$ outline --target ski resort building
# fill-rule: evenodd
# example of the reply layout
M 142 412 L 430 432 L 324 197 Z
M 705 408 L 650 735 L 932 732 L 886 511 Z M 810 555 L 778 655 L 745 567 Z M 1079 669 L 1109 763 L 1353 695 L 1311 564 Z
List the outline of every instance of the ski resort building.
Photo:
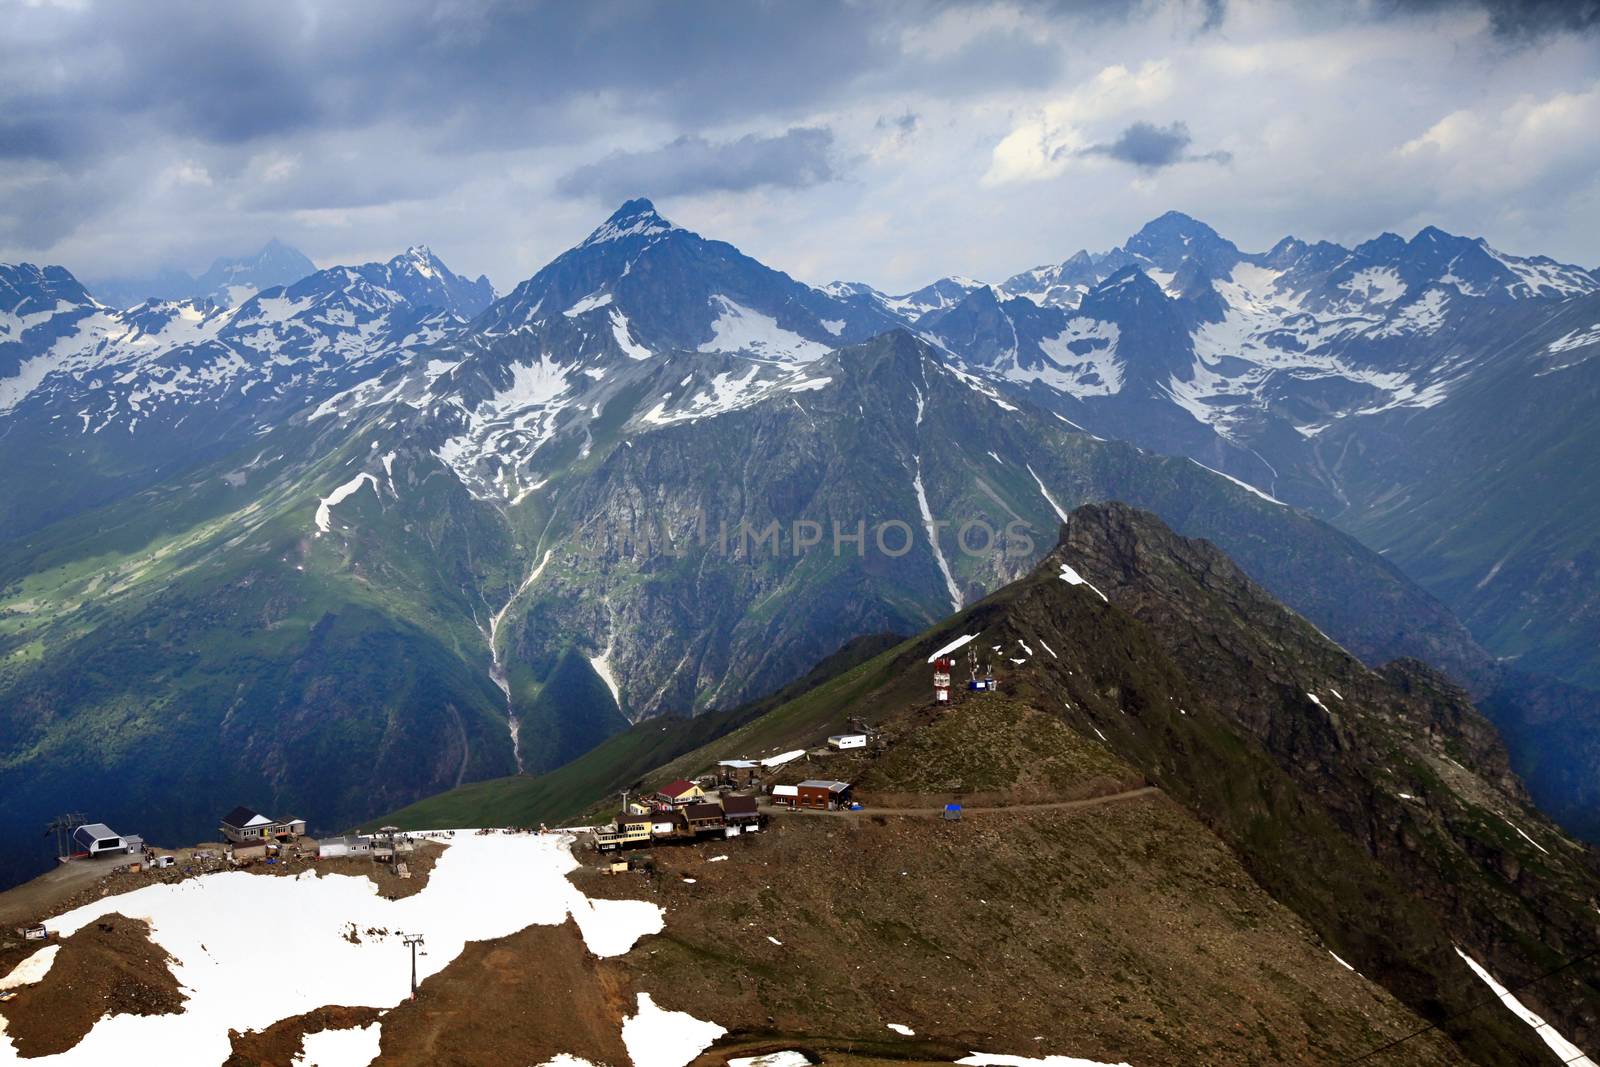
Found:
M 758 777 L 761 766 L 760 761 L 747 759 L 729 759 L 718 761 L 718 772 L 722 780 L 737 787 L 751 784 Z
M 109 853 L 127 852 L 129 843 L 105 824 L 91 823 L 78 826 L 71 832 L 75 852 L 93 857 Z
M 695 841 L 714 834 L 735 836 L 747 830 L 760 829 L 761 817 L 754 797 L 727 795 L 718 803 L 714 799 L 672 807 L 663 806 L 654 812 L 626 811 L 618 814 L 611 824 L 592 830 L 592 844 L 600 851 L 610 851 L 658 843 Z
M 691 832 L 697 834 L 721 829 L 725 826 L 724 809 L 719 803 L 697 803 L 686 806 L 681 810 Z
M 837 750 L 861 749 L 866 747 L 869 737 L 863 733 L 831 735 L 827 741 L 830 748 Z
M 803 808 L 830 810 L 846 806 L 850 801 L 851 786 L 846 782 L 814 779 L 801 782 L 796 788 L 795 806 Z
M 676 807 L 680 807 L 701 802 L 705 796 L 703 789 L 699 785 L 684 779 L 680 779 L 672 782 L 662 788 L 656 795 L 658 800 Z
M 760 818 L 757 799 L 753 796 L 728 795 L 723 798 L 722 805 L 724 819 L 728 826 L 747 829 L 759 826 Z
M 306 822 L 300 819 L 275 820 L 240 805 L 223 817 L 219 830 L 227 840 L 237 845 L 250 845 L 272 840 L 303 836 L 306 831 Z
M 371 854 L 372 843 L 371 839 L 360 837 L 343 837 L 319 841 L 318 846 L 318 859 L 339 858 Z

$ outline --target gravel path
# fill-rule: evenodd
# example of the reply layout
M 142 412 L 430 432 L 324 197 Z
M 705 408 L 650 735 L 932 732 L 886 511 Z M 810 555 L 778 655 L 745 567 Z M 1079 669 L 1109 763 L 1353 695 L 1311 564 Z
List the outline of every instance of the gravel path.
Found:
M 1160 793 L 1157 786 L 1144 786 L 1132 790 L 1081 799 L 1025 804 L 994 806 L 963 806 L 960 814 L 1016 813 L 1090 808 Z M 840 817 L 881 816 L 943 816 L 944 806 L 912 808 L 865 808 L 861 811 L 812 809 L 806 808 L 792 809 L 767 803 L 769 810 L 777 812 Z

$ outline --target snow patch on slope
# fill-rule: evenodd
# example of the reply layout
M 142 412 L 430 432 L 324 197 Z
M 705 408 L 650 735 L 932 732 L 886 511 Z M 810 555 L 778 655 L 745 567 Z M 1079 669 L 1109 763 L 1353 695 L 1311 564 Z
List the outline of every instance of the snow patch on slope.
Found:
M 727 1031 L 719 1024 L 698 1019 L 688 1013 L 664 1010 L 655 1004 L 649 993 L 637 993 L 637 1009 L 634 1015 L 624 1020 L 622 1027 L 622 1038 L 634 1067 L 681 1067 L 696 1057 Z
M 129 1049 L 181 1049 L 185 1062 L 221 1063 L 230 1053 L 229 1028 L 239 1026 L 240 1005 L 248 1005 L 251 1026 L 259 1027 L 330 1004 L 392 1008 L 410 996 L 410 951 L 400 940 L 399 931 L 425 933 L 427 954 L 416 957 L 421 980 L 440 972 L 460 955 L 467 942 L 502 938 L 532 925 L 560 925 L 571 915 L 590 951 L 599 956 L 621 955 L 641 937 L 663 929 L 663 909 L 646 901 L 589 900 L 566 876 L 579 865 L 569 850 L 570 838 L 553 835 L 456 833 L 419 894 L 388 901 L 367 878 L 306 872 L 292 877 L 263 877 L 243 872 L 213 874 L 106 897 L 53 919 L 51 926 L 65 938 L 112 911 L 148 920 L 153 941 L 174 958 L 173 975 L 189 994 L 183 1011 L 172 1015 L 103 1017 L 73 1049 L 54 1057 L 20 1061 L 11 1042 L 0 1031 L 0 1063 L 31 1062 L 91 1067 L 128 1061 Z M 263 951 L 259 928 L 239 918 L 248 915 L 294 916 L 274 927 L 271 951 Z
M 1457 946 L 1455 951 L 1477 976 L 1487 985 L 1506 1007 L 1536 1031 L 1541 1038 L 1562 1061 L 1570 1067 L 1596 1067 L 1595 1062 L 1576 1046 L 1569 1041 L 1541 1017 L 1523 1004 L 1508 990 L 1494 979 L 1481 965 Z
M 718 317 L 712 323 L 712 339 L 700 345 L 698 350 L 702 352 L 745 353 L 776 360 L 810 362 L 830 351 L 827 345 L 809 340 L 779 326 L 775 319 L 739 304 L 728 297 L 718 294 L 711 298 Z
M 364 482 L 369 482 L 372 486 L 375 496 L 379 491 L 379 483 L 373 474 L 363 472 L 335 489 L 332 493 L 320 500 L 315 517 L 315 524 L 320 534 L 331 532 L 331 509 L 358 491 Z

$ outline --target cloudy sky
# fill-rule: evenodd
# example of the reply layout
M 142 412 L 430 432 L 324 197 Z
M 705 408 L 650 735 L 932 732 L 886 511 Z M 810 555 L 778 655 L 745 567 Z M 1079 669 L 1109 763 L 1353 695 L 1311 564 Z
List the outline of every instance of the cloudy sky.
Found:
M 423 241 L 461 273 L 485 272 L 504 291 L 589 231 L 625 197 L 648 195 L 667 216 L 813 283 L 848 277 L 898 291 L 953 272 L 993 280 L 1084 248 L 1104 250 L 1172 207 L 1202 218 L 1246 248 L 1264 248 L 1283 234 L 1355 242 L 1387 229 L 1409 235 L 1425 224 L 1485 237 L 1502 249 L 1600 266 L 1600 1 L 1287 3 L 1130 0 L 1121 3 L 755 2 L 529 4 L 479 0 L 128 4 L 0 0 L 0 259 L 60 262 L 86 278 L 148 273 L 163 264 L 193 269 L 280 236 L 323 265 L 383 258 Z

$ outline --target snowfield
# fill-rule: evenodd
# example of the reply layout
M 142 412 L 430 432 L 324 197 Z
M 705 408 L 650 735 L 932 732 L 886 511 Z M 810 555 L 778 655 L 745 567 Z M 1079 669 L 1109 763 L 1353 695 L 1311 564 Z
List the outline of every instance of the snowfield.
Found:
M 59 1055 L 22 1060 L 0 1029 L 0 1063 L 97 1066 L 128 1061 L 129 1049 L 182 1049 L 185 1063 L 221 1063 L 231 1053 L 227 1030 L 241 1025 L 240 1005 L 249 1004 L 248 1025 L 258 1029 L 328 1004 L 393 1008 L 409 996 L 411 950 L 401 943 L 400 932 L 424 935 L 426 954 L 417 956 L 419 980 L 444 970 L 470 941 L 500 939 L 532 925 L 559 925 L 571 915 L 595 956 L 614 956 L 628 951 L 640 937 L 663 930 L 663 909 L 645 901 L 590 900 L 565 877 L 577 867 L 567 836 L 457 832 L 421 893 L 396 901 L 384 900 L 369 879 L 342 875 L 277 877 L 238 872 L 210 875 L 107 897 L 56 918 L 50 927 L 63 938 L 113 912 L 150 922 L 152 939 L 174 958 L 173 972 L 189 998 L 182 1013 L 163 1016 L 114 1016 L 101 1019 L 76 1047 Z M 307 1044 L 303 1062 L 342 1067 L 364 1067 L 377 1051 L 381 1022 L 362 1032 L 322 1036 Z M 679 1060 L 653 1056 L 652 1067 L 681 1067 L 699 1049 Z M 663 1024 L 640 1006 L 646 1031 Z M 678 1013 L 655 1011 L 686 1034 Z

